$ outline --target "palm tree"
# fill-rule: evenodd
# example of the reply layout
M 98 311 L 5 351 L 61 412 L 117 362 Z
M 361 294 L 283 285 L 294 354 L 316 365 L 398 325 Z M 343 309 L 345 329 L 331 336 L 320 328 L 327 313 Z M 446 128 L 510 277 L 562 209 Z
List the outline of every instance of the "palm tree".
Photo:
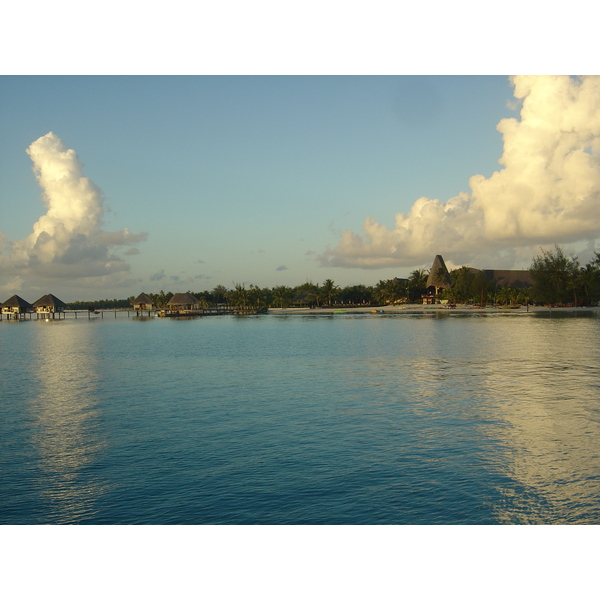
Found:
M 585 267 L 581 267 L 578 274 L 577 273 L 576 281 L 582 293 L 582 295 L 585 299 L 585 305 L 592 305 L 592 292 L 594 285 L 594 280 L 597 276 L 598 269 L 591 263 L 588 263 Z
M 408 286 L 409 296 L 411 300 L 415 300 L 421 298 L 426 291 L 428 275 L 428 271 L 424 269 L 416 269 L 411 272 L 408 282 Z
M 459 268 L 452 271 L 450 279 L 451 279 L 451 287 L 456 297 L 456 301 L 464 303 L 472 299 L 473 294 L 472 285 L 474 278 L 471 268 L 463 265 Z
M 286 308 L 288 306 L 291 300 L 292 293 L 292 289 L 283 285 L 273 288 L 273 300 L 283 309 L 285 304 Z
M 230 293 L 225 286 L 221 285 L 217 285 L 212 291 L 211 293 L 213 297 L 215 304 L 228 304 L 228 298 Z
M 348 286 L 340 290 L 339 298 L 344 303 L 357 305 L 370 303 L 373 293 L 373 288 L 360 284 L 358 285 Z
M 156 298 L 156 303 L 158 307 L 165 307 L 173 295 L 171 292 L 169 292 L 165 294 L 164 290 L 161 289 L 158 296 Z
M 380 280 L 375 287 L 374 294 L 376 301 L 382 304 L 393 304 L 395 303 L 406 295 L 406 287 L 400 279 L 395 278 L 388 280 Z
M 252 308 L 260 308 L 262 303 L 263 297 L 261 289 L 256 285 L 251 284 L 248 294 L 248 301 Z
M 323 296 L 322 290 L 318 284 L 314 284 L 308 281 L 306 283 L 301 285 L 296 288 L 295 292 L 298 297 L 303 296 L 305 304 L 309 302 L 318 307 L 320 303 Z
M 313 300 L 316 307 L 319 307 L 321 302 L 321 298 L 323 297 L 323 293 L 321 288 L 320 288 L 319 284 L 313 284 L 309 292 L 309 297 Z
M 248 304 L 248 291 L 246 289 L 244 284 L 234 283 L 234 290 L 230 293 L 230 297 L 233 304 L 238 307 L 243 308 L 247 308 Z
M 505 286 L 498 290 L 496 297 L 498 301 L 507 305 L 511 302 L 514 294 L 513 290 L 509 286 Z
M 327 300 L 328 305 L 331 306 L 334 298 L 338 295 L 339 291 L 339 287 L 331 279 L 327 279 L 323 284 L 322 291 L 322 293 Z
M 389 298 L 391 303 L 395 304 L 402 300 L 406 298 L 408 294 L 407 283 L 397 278 L 389 280 L 387 286 Z
M 376 285 L 374 289 L 374 293 L 373 294 L 376 301 L 380 304 L 386 304 L 387 300 L 386 281 L 381 279 Z

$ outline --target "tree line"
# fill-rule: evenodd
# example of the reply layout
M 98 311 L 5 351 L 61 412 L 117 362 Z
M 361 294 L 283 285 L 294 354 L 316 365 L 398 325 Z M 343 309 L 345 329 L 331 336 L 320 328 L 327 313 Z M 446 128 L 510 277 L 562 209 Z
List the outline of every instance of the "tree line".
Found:
M 593 260 L 582 266 L 576 256 L 566 256 L 561 248 L 557 245 L 553 251 L 542 251 L 542 254 L 534 258 L 530 271 L 534 284 L 532 292 L 536 300 L 544 304 L 597 305 L 600 300 L 600 253 L 596 252 Z
M 501 305 L 535 304 L 561 306 L 588 306 L 597 305 L 600 300 L 600 253 L 596 252 L 593 260 L 582 267 L 576 255 L 566 256 L 560 246 L 556 245 L 553 250 L 545 250 L 533 259 L 529 269 L 532 285 L 527 287 L 498 286 L 495 282 L 487 279 L 482 271 L 463 266 L 450 272 L 437 272 L 438 279 L 446 283 L 446 287 L 440 297 L 451 303 L 465 303 Z
M 596 305 L 600 300 L 600 253 L 596 252 L 593 260 L 582 266 L 576 256 L 566 256 L 558 244 L 552 251 L 542 250 L 542 254 L 535 257 L 529 269 L 533 285 L 526 288 L 500 287 L 494 282 L 486 278 L 482 271 L 465 266 L 449 271 L 441 269 L 436 275 L 438 280 L 445 282 L 445 288 L 438 298 L 452 304 L 462 303 L 504 305 L 531 303 L 555 305 Z M 219 284 L 210 291 L 191 292 L 200 300 L 201 307 L 207 308 L 219 306 L 251 309 L 286 308 L 293 306 L 321 307 L 387 305 L 406 303 L 420 303 L 427 290 L 428 270 L 416 268 L 407 279 L 396 278 L 379 281 L 375 286 L 357 285 L 340 287 L 331 279 L 327 279 L 321 284 L 309 282 L 293 287 L 283 285 L 270 288 L 262 288 L 254 284 L 234 283 L 232 289 Z M 75 302 L 67 304 L 69 309 L 88 310 L 130 308 L 134 300 L 132 296 L 126 299 Z M 157 294 L 147 293 L 157 307 L 165 307 L 174 294 L 162 290 Z

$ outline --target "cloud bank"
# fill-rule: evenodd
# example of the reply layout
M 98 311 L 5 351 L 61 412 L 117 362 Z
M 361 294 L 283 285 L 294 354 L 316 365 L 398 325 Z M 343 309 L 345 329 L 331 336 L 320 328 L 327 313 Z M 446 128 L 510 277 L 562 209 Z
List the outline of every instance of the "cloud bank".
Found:
M 424 197 L 418 198 L 407 214 L 397 213 L 394 230 L 381 225 L 372 217 L 365 218 L 363 235 L 350 231 L 344 232 L 337 247 L 326 251 L 317 258 L 322 266 L 377 268 L 414 265 L 429 262 L 434 255 L 442 253 L 458 264 L 492 257 L 499 252 L 511 255 L 513 263 L 525 249 L 547 244 L 592 241 L 600 236 L 600 76 L 574 78 L 566 76 L 517 76 L 512 78 L 515 98 L 521 103 L 520 118 L 502 119 L 496 128 L 503 136 L 503 153 L 498 162 L 504 167 L 487 178 L 477 174 L 469 179 L 470 193 L 463 192 L 445 202 Z
M 81 278 L 97 278 L 95 283 L 113 284 L 131 269 L 129 264 L 121 257 L 114 254 L 114 249 L 124 246 L 130 246 L 146 239 L 147 233 L 133 234 L 126 228 L 121 231 L 109 232 L 103 230 L 103 193 L 93 182 L 83 175 L 82 166 L 74 150 L 68 148 L 58 136 L 51 132 L 34 141 L 26 151 L 32 160 L 34 174 L 42 190 L 42 200 L 46 206 L 46 213 L 33 224 L 33 232 L 22 240 L 11 243 L 2 235 L 4 250 L 0 255 L 0 274 L 15 281 L 28 282 L 31 287 L 36 287 L 35 280 L 53 280 Z M 125 254 L 133 255 L 136 251 L 132 249 Z

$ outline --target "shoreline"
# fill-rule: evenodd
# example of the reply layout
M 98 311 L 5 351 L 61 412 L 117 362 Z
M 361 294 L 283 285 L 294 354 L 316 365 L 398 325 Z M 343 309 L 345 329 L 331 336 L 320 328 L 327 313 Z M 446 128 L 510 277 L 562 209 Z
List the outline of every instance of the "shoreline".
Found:
M 473 314 L 481 315 L 500 314 L 571 314 L 600 313 L 600 307 L 559 307 L 535 306 L 511 308 L 488 307 L 484 308 L 461 305 L 451 308 L 441 305 L 431 305 L 409 304 L 396 306 L 382 306 L 319 308 L 269 308 L 266 312 L 242 311 L 237 315 L 290 316 L 296 315 L 305 316 L 384 315 L 453 315 L 460 314 L 464 315 Z M 112 319 L 123 318 L 152 319 L 157 318 L 158 314 L 138 314 L 130 309 L 103 309 L 92 313 L 83 310 L 66 311 L 58 313 L 54 316 L 46 315 L 34 318 L 35 313 L 27 313 L 16 318 L 5 314 L 0 315 L 0 322 L 33 322 L 52 321 L 77 320 L 78 316 L 83 320 L 104 319 L 105 314 Z M 208 313 L 170 315 L 175 318 L 184 318 L 188 319 L 229 314 L 235 313 L 228 313 L 206 312 Z
M 458 305 L 454 308 L 449 308 L 442 305 L 431 305 L 409 304 L 410 305 L 391 306 L 350 307 L 346 308 L 341 307 L 329 308 L 269 308 L 268 315 L 308 315 L 361 314 L 444 314 L 469 313 L 492 314 L 509 314 L 518 313 L 522 314 L 535 313 L 571 312 L 578 313 L 591 311 L 595 312 L 600 311 L 600 307 L 562 307 L 534 306 L 514 308 L 500 308 L 496 307 L 476 308 L 465 305 Z

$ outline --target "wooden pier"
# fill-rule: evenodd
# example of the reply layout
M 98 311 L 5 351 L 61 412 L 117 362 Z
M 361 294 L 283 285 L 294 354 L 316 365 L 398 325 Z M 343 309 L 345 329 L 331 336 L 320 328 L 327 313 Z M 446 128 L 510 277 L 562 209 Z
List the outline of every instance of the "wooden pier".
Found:
M 225 308 L 207 308 L 193 311 L 164 310 L 158 309 L 149 311 L 145 310 L 119 309 L 104 309 L 89 311 L 66 310 L 54 313 L 38 313 L 34 312 L 16 313 L 0 313 L 0 321 L 5 320 L 23 321 L 26 320 L 63 320 L 67 318 L 83 318 L 92 319 L 97 318 L 104 319 L 105 316 L 112 318 L 141 318 L 157 317 L 166 318 L 183 318 L 224 315 L 259 314 L 264 311 L 247 309 Z

